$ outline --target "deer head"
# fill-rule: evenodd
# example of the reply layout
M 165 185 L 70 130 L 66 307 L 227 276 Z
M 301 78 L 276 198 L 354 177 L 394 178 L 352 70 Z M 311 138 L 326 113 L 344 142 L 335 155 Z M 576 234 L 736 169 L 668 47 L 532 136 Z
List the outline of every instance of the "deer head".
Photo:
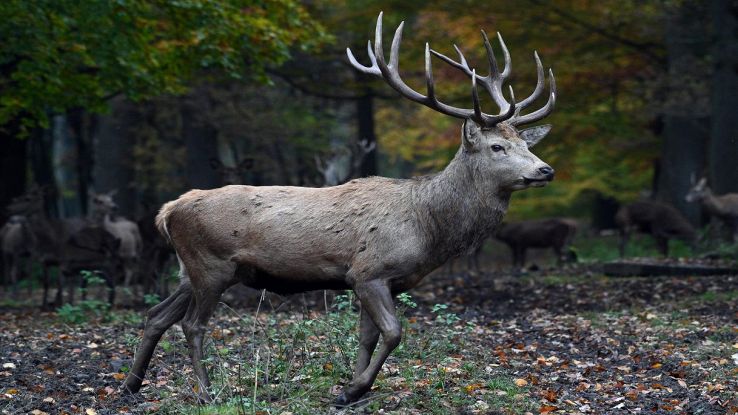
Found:
M 710 195 L 710 189 L 707 185 L 707 179 L 704 177 L 699 180 L 700 181 L 695 182 L 695 178 L 693 174 L 690 181 L 692 186 L 689 191 L 685 197 L 685 200 L 690 203 L 696 201 L 701 200 L 705 198 Z
M 219 174 L 224 185 L 228 185 L 243 184 L 243 175 L 248 171 L 252 169 L 254 162 L 253 158 L 246 158 L 240 161 L 236 167 L 225 166 L 221 161 L 215 158 L 210 158 L 210 166 Z
M 460 49 L 454 45 L 459 57 L 457 61 L 431 49 L 427 42 L 425 48 L 425 63 L 426 95 L 416 92 L 403 81 L 399 73 L 399 51 L 404 23 L 400 24 L 395 32 L 391 47 L 389 63 L 385 60 L 382 39 L 382 12 L 377 19 L 374 48 L 369 40 L 367 48 L 371 66 L 364 66 L 356 60 L 351 50 L 347 48 L 349 62 L 359 71 L 382 78 L 403 96 L 444 114 L 465 120 L 462 129 L 462 144 L 457 157 L 463 157 L 476 178 L 502 191 L 520 190 L 532 186 L 537 187 L 544 186 L 553 179 L 554 170 L 529 151 L 552 129 L 549 124 L 521 130 L 517 127 L 541 120 L 552 112 L 556 98 L 556 87 L 553 73 L 549 68 L 549 94 L 547 103 L 540 109 L 523 115 L 521 112 L 542 94 L 545 81 L 544 71 L 538 55 L 534 53 L 538 78 L 536 86 L 531 95 L 519 102 L 515 101 L 513 90 L 509 88 L 510 102 L 503 95 L 503 84 L 511 72 L 510 56 L 500 33 L 498 37 L 504 56 L 504 68 L 500 72 L 493 50 L 486 33 L 482 30 L 482 36 L 487 54 L 489 72 L 487 76 L 478 75 L 475 69 L 471 68 Z M 431 54 L 463 72 L 471 81 L 472 108 L 457 108 L 439 101 L 436 95 L 432 71 Z M 499 108 L 498 114 L 487 114 L 481 110 L 477 86 L 481 84 Z
M 105 193 L 100 193 L 90 192 L 90 216 L 102 218 L 106 215 L 115 213 L 118 209 L 118 204 L 114 201 L 114 197 L 117 192 L 115 189 Z
M 34 185 L 29 188 L 27 192 L 17 197 L 13 198 L 11 202 L 6 209 L 10 215 L 22 215 L 31 216 L 35 214 L 42 214 L 44 211 L 44 195 L 46 191 L 45 187 L 41 187 Z

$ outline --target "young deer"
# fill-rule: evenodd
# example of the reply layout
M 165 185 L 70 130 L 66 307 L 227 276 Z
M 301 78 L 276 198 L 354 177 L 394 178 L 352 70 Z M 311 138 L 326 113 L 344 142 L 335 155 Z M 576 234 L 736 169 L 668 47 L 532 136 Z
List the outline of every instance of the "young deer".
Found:
M 707 185 L 707 178 L 702 178 L 696 183 L 692 182 L 693 186 L 688 193 L 685 198 L 687 202 L 692 202 L 699 201 L 708 214 L 717 218 L 723 222 L 731 232 L 732 240 L 734 243 L 738 243 L 738 193 L 731 193 L 720 196 L 715 196 Z
M 156 219 L 159 229 L 172 243 L 179 259 L 181 282 L 175 293 L 149 311 L 142 341 L 124 387 L 133 393 L 139 390 L 156 345 L 165 331 L 180 319 L 190 350 L 201 400 L 209 401 L 209 380 L 203 360 L 203 336 L 223 290 L 237 283 L 282 294 L 327 289 L 352 289 L 361 303 L 360 338 L 354 377 L 335 403 L 340 406 L 354 402 L 370 389 L 385 360 L 401 341 L 401 325 L 395 313 L 394 296 L 415 286 L 423 277 L 451 257 L 470 251 L 492 233 L 506 212 L 512 191 L 544 186 L 554 178 L 554 170 L 528 150 L 550 131 L 550 125 L 520 131 L 515 127 L 540 120 L 552 111 L 555 100 L 555 83 L 551 74 L 549 101 L 540 109 L 525 115 L 519 113 L 542 93 L 545 73 L 537 56 L 538 83 L 532 95 L 518 103 L 504 99 L 501 86 L 510 73 L 510 56 L 500 36 L 506 66 L 500 73 L 487 37 L 483 34 L 491 74 L 478 76 L 459 52 L 459 63 L 430 49 L 425 49 L 427 96 L 408 88 L 397 71 L 402 24 L 396 29 L 388 64 L 385 60 L 382 41 L 382 13 L 377 20 L 375 44 L 367 48 L 372 66 L 363 66 L 347 51 L 352 66 L 365 73 L 380 77 L 405 97 L 450 116 L 465 119 L 461 129 L 462 143 L 451 163 L 440 173 L 406 180 L 376 177 L 353 180 L 340 186 L 320 188 L 273 186 L 229 186 L 212 190 L 193 190 L 164 205 Z M 455 108 L 436 100 L 431 69 L 431 52 L 472 78 L 473 109 Z M 481 111 L 476 85 L 481 84 L 500 107 L 499 115 L 490 115 Z M 377 352 L 373 353 L 381 334 L 383 341 Z

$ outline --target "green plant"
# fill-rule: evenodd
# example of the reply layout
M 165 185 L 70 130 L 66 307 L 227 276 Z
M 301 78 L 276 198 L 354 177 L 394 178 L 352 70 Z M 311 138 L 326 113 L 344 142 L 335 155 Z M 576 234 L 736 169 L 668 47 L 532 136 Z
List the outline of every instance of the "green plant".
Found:
M 455 313 L 445 312 L 449 307 L 445 304 L 436 304 L 431 309 L 432 313 L 436 314 L 436 321 L 440 322 L 447 325 L 452 325 L 456 323 L 461 320 Z
M 145 294 L 144 297 L 144 304 L 148 306 L 153 306 L 161 302 L 160 296 L 157 294 Z

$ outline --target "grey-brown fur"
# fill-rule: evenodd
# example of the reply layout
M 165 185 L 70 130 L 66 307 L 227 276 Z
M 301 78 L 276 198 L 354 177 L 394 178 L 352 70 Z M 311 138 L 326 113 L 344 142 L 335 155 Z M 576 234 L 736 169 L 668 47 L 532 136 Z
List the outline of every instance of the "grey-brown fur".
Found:
M 733 243 L 738 241 L 738 193 L 731 193 L 719 196 L 714 195 L 707 183 L 706 177 L 694 184 L 685 198 L 689 202 L 693 202 L 698 201 L 709 215 L 718 219 L 724 223 L 731 233 Z
M 514 126 L 541 120 L 552 111 L 555 100 L 555 82 L 550 72 L 548 104 L 524 116 L 519 113 L 543 91 L 543 68 L 537 59 L 538 83 L 534 93 L 517 107 L 514 101 L 509 103 L 501 96 L 501 84 L 510 73 L 509 55 L 505 51 L 505 67 L 500 74 L 496 64 L 490 64 L 490 75 L 481 78 L 465 65 L 455 64 L 473 79 L 473 109 L 459 109 L 442 104 L 435 98 L 430 68 L 430 50 L 426 47 L 427 97 L 411 90 L 399 77 L 398 66 L 401 27 L 397 30 L 388 63 L 382 54 L 381 12 L 378 18 L 374 52 L 369 48 L 372 67 L 361 66 L 348 51 L 349 60 L 356 69 L 382 78 L 408 98 L 446 114 L 465 119 L 462 129 L 462 146 L 448 166 L 439 174 L 406 180 L 377 177 L 354 180 L 343 185 L 325 188 L 229 186 L 212 190 L 194 190 L 165 205 L 157 217 L 157 227 L 172 242 L 180 262 L 181 285 L 174 294 L 150 310 L 143 337 L 124 387 L 133 393 L 139 390 L 158 340 L 169 327 L 180 320 L 189 346 L 201 400 L 209 400 L 209 379 L 203 363 L 203 336 L 223 290 L 237 283 L 284 293 L 323 289 L 352 289 L 361 303 L 360 338 L 354 377 L 336 401 L 339 407 L 356 401 L 370 389 L 385 360 L 401 341 L 401 326 L 395 314 L 393 296 L 415 286 L 426 274 L 450 258 L 474 249 L 496 229 L 507 209 L 511 192 L 533 186 L 543 186 L 553 179 L 553 170 L 528 150 L 548 133 L 550 126 L 542 126 L 518 132 Z M 479 81 L 501 107 L 498 116 L 481 113 L 475 82 Z M 491 48 L 485 34 L 485 45 L 492 63 Z M 375 353 L 380 333 L 384 341 Z
M 354 380 L 345 390 L 339 403 L 353 402 L 367 391 L 388 354 L 400 341 L 400 324 L 394 315 L 393 296 L 413 287 L 428 273 L 450 258 L 472 250 L 494 231 L 507 209 L 511 192 L 533 186 L 544 186 L 553 176 L 553 170 L 529 151 L 526 144 L 515 131 L 504 124 L 498 128 L 481 129 L 468 120 L 463 130 L 463 144 L 450 164 L 439 174 L 405 180 L 377 177 L 353 180 L 343 185 L 325 188 L 230 186 L 212 190 L 193 190 L 164 205 L 157 217 L 158 228 L 173 244 L 181 263 L 181 286 L 172 296 L 151 310 L 142 343 L 125 386 L 132 391 L 138 391 L 156 343 L 169 326 L 184 318 L 182 325 L 193 355 L 193 364 L 203 392 L 209 385 L 202 362 L 202 335 L 221 294 L 228 287 L 239 282 L 255 288 L 265 288 L 280 294 L 322 289 L 353 289 L 362 303 L 361 343 Z M 385 340 L 379 352 L 369 361 L 381 332 Z
M 100 226 L 120 241 L 118 250 L 116 255 L 122 265 L 124 276 L 124 286 L 129 287 L 138 271 L 139 259 L 143 250 L 143 243 L 138 224 L 123 217 L 114 215 L 118 208 L 113 198 L 116 192 L 115 190 L 107 193 L 92 194 L 92 200 L 90 212 L 90 219 L 95 225 Z
M 513 266 L 520 268 L 524 267 L 526 250 L 530 248 L 552 248 L 560 265 L 564 261 L 565 250 L 571 243 L 576 234 L 578 226 L 575 220 L 563 218 L 550 218 L 546 219 L 524 221 L 502 224 L 494 236 L 505 243 L 510 247 L 513 258 Z
M 621 233 L 620 250 L 620 256 L 623 257 L 629 236 L 634 232 L 640 232 L 650 234 L 656 241 L 659 250 L 664 256 L 668 256 L 668 240 L 675 238 L 693 244 L 696 239 L 696 233 L 693 227 L 682 214 L 670 205 L 654 201 L 644 200 L 635 202 L 621 207 L 616 214 L 615 219 Z

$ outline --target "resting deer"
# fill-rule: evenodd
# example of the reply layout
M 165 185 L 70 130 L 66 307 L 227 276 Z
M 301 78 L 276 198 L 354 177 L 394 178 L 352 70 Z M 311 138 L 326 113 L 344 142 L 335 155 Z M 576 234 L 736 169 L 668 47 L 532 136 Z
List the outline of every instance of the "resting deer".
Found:
M 402 24 L 396 29 L 388 64 L 385 60 L 382 41 L 382 13 L 377 19 L 375 47 L 367 47 L 372 66 L 363 66 L 347 51 L 350 63 L 361 72 L 381 77 L 401 95 L 444 114 L 465 120 L 461 129 L 461 146 L 453 159 L 441 173 L 404 180 L 380 177 L 357 179 L 336 187 L 312 188 L 278 186 L 227 186 L 220 189 L 191 191 L 164 205 L 157 217 L 158 227 L 173 245 L 179 258 L 181 282 L 175 293 L 149 311 L 142 340 L 124 387 L 133 393 L 139 390 L 156 345 L 166 329 L 180 320 L 189 346 L 201 400 L 209 401 L 209 380 L 203 360 L 203 336 L 223 290 L 237 283 L 282 294 L 327 289 L 352 289 L 361 303 L 359 348 L 353 379 L 335 402 L 339 407 L 356 401 L 369 390 L 384 362 L 401 341 L 401 325 L 395 313 L 393 297 L 417 285 L 423 277 L 450 258 L 472 250 L 492 234 L 506 212 L 512 191 L 544 186 L 554 178 L 554 170 L 528 150 L 545 136 L 551 126 L 542 126 L 520 131 L 517 127 L 543 119 L 552 111 L 556 95 L 553 75 L 549 76 L 550 90 L 548 101 L 542 108 L 523 116 L 520 112 L 543 92 L 544 72 L 537 55 L 538 83 L 531 96 L 519 102 L 505 100 L 501 86 L 510 73 L 510 56 L 500 36 L 506 66 L 499 72 L 489 41 L 482 31 L 490 69 L 488 76 L 477 75 L 460 52 L 458 62 L 425 47 L 427 95 L 423 95 L 408 87 L 397 72 Z M 472 109 L 457 108 L 440 102 L 435 95 L 431 66 L 431 53 L 457 68 L 471 79 Z M 483 113 L 479 105 L 478 88 L 480 83 L 501 109 L 498 115 Z M 384 341 L 374 353 L 380 334 Z
M 706 178 L 702 178 L 696 183 L 692 180 L 693 186 L 688 193 L 685 198 L 687 202 L 692 202 L 699 201 L 708 214 L 722 221 L 729 229 L 734 243 L 738 243 L 738 193 L 731 193 L 720 196 L 715 196 L 707 184 Z
M 566 250 L 570 245 L 577 231 L 577 222 L 571 219 L 555 218 L 533 220 L 502 224 L 494 237 L 510 246 L 513 257 L 513 267 L 523 268 L 525 264 L 525 256 L 527 248 L 553 248 L 559 265 L 565 261 Z
M 631 233 L 636 231 L 652 235 L 656 240 L 658 249 L 662 255 L 668 256 L 668 241 L 673 238 L 680 239 L 693 245 L 696 240 L 696 233 L 693 227 L 683 215 L 672 206 L 659 202 L 647 200 L 641 200 L 621 207 L 616 214 L 615 219 L 620 231 L 621 237 L 619 248 L 621 257 L 625 256 L 626 245 Z

